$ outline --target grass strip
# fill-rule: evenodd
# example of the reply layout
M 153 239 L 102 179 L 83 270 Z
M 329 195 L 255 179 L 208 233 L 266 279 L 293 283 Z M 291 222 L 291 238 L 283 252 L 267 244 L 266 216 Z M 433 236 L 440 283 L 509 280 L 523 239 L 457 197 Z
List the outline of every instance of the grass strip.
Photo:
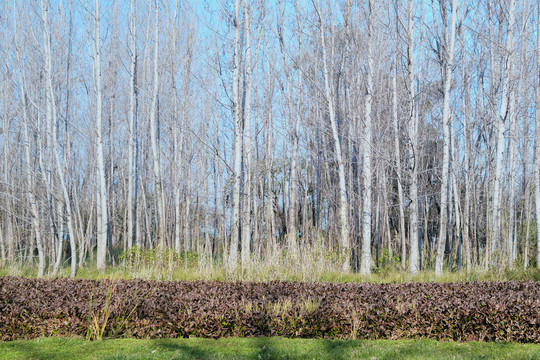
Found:
M 143 359 L 258 359 L 311 359 L 424 359 L 540 359 L 540 345 L 530 344 L 474 342 L 460 343 L 429 340 L 337 340 L 270 338 L 223 338 L 216 340 L 195 338 L 183 339 L 140 340 L 134 339 L 115 339 L 92 342 L 77 338 L 64 338 L 52 337 L 21 341 L 0 342 L 0 358 L 7 360 L 16 359 Z
M 147 280 L 173 280 L 178 281 L 185 280 L 189 281 L 204 280 L 231 281 L 270 281 L 274 280 L 342 283 L 353 282 L 387 283 L 432 282 L 444 283 L 449 282 L 494 281 L 540 281 L 540 271 L 535 268 L 529 268 L 525 271 L 521 266 L 510 269 L 501 266 L 487 271 L 483 268 L 477 267 L 469 271 L 454 272 L 448 271 L 441 275 L 436 275 L 433 270 L 427 270 L 421 271 L 414 275 L 401 271 L 399 261 L 393 261 L 392 264 L 375 269 L 373 273 L 367 276 L 356 273 L 343 273 L 341 269 L 341 260 L 324 266 L 319 263 L 320 257 L 311 256 L 318 262 L 312 262 L 304 260 L 296 266 L 290 266 L 290 261 L 286 258 L 273 259 L 270 263 L 257 263 L 250 266 L 249 270 L 240 268 L 232 273 L 221 264 L 216 262 L 211 265 L 205 264 L 199 264 L 198 260 L 189 261 L 188 266 L 178 261 L 173 264 L 172 268 L 167 264 L 168 254 L 160 254 L 158 250 L 138 249 L 140 253 L 151 252 L 153 255 L 147 263 L 136 262 L 129 264 L 113 266 L 108 266 L 105 271 L 99 271 L 94 263 L 87 263 L 78 270 L 76 278 L 83 279 L 132 279 L 139 278 Z M 25 264 L 8 264 L 0 267 L 0 276 L 19 276 L 35 278 L 37 274 L 37 266 Z M 58 276 L 63 277 L 70 277 L 70 266 L 60 269 Z M 44 278 L 54 278 L 49 272 Z

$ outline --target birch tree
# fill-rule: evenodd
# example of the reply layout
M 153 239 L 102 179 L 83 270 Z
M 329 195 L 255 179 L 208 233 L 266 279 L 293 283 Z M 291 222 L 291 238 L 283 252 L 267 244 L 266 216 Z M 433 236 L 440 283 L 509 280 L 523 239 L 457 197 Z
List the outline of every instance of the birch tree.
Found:
M 35 236 L 36 246 L 38 253 L 38 266 L 37 277 L 43 277 L 45 272 L 46 262 L 44 247 L 42 240 L 40 221 L 40 214 L 37 201 L 34 192 L 36 183 L 34 179 L 34 172 L 30 146 L 31 140 L 29 128 L 29 124 L 30 120 L 28 112 L 28 102 L 24 82 L 21 78 L 21 97 L 23 101 L 23 121 L 25 155 L 27 170 L 27 194 L 30 205 L 33 229 Z
M 106 254 L 108 238 L 108 227 L 107 190 L 105 172 L 104 149 L 103 138 L 102 109 L 103 93 L 101 67 L 101 21 L 99 0 L 94 0 L 93 5 L 94 9 L 93 14 L 93 53 L 94 57 L 93 62 L 94 87 L 95 99 L 95 116 L 96 150 L 97 157 L 96 162 L 97 172 L 96 176 L 98 189 L 97 213 L 98 218 L 97 225 L 97 268 L 102 271 L 106 268 Z
M 158 243 L 161 248 L 165 248 L 166 242 L 165 209 L 165 204 L 161 166 L 161 152 L 158 137 L 159 130 L 157 117 L 159 116 L 158 111 L 159 71 L 158 67 L 159 49 L 159 0 L 154 0 L 154 34 L 153 75 L 153 83 L 152 102 L 150 110 L 150 128 L 151 144 L 153 156 L 153 171 L 155 179 L 156 196 L 158 203 L 158 209 L 157 213 L 158 223 Z
M 136 209 L 137 199 L 138 167 L 138 102 L 137 75 L 137 59 L 136 36 L 136 9 L 135 0 L 130 0 L 129 36 L 130 68 L 130 92 L 129 128 L 128 159 L 128 188 L 127 211 L 127 245 L 129 249 L 134 245 L 137 245 L 137 233 L 135 224 L 137 221 L 137 213 Z
M 471 4 L 457 0 L 389 2 L 391 15 L 383 14 L 373 0 L 360 5 L 351 2 L 315 1 L 308 9 L 297 3 L 267 4 L 257 0 L 237 0 L 228 6 L 197 6 L 195 1 L 151 2 L 145 7 L 133 0 L 126 7 L 113 3 L 101 22 L 100 0 L 91 2 L 88 33 L 75 29 L 77 14 L 86 12 L 81 2 L 51 3 L 41 0 L 34 4 L 1 3 L 0 46 L 0 254 L 3 264 L 36 263 L 36 274 L 61 273 L 68 257 L 80 267 L 95 262 L 103 271 L 108 253 L 113 267 L 119 253 L 135 245 L 143 251 L 171 246 L 187 257 L 198 253 L 199 265 L 212 272 L 214 260 L 233 272 L 240 263 L 244 271 L 261 262 L 315 274 L 315 266 L 368 273 L 372 266 L 397 266 L 411 274 L 433 266 L 439 276 L 445 263 L 452 269 L 472 271 L 479 264 L 510 267 L 523 258 L 525 269 L 531 257 L 535 197 L 540 199 L 540 115 L 531 116 L 531 103 L 540 97 L 539 64 L 536 4 L 512 0 Z
M 36 243 L 36 248 L 38 252 L 38 266 L 37 277 L 39 278 L 44 276 L 46 265 L 46 258 L 42 236 L 41 221 L 41 217 L 35 192 L 36 186 L 35 175 L 34 177 L 35 170 L 33 166 L 31 144 L 33 137 L 30 136 L 30 119 L 28 98 L 27 95 L 24 68 L 20 72 L 19 76 L 21 97 L 22 101 L 24 143 L 26 170 L 27 187 L 26 192 L 30 204 L 31 220 Z M 22 65 L 22 60 L 20 54 L 20 45 L 18 37 L 18 28 L 15 22 L 13 28 L 14 29 L 15 53 L 17 61 Z M 2 261 L 4 256 L 2 248 Z
M 298 230 L 297 226 L 298 208 L 298 165 L 299 137 L 300 121 L 298 112 L 298 108 L 300 103 L 300 95 L 297 94 L 296 100 L 293 96 L 293 88 L 294 84 L 289 57 L 294 56 L 290 53 L 291 49 L 285 44 L 285 31 L 283 19 L 284 15 L 284 4 L 280 4 L 280 11 L 278 28 L 277 30 L 280 48 L 281 58 L 283 64 L 284 76 L 285 80 L 283 85 L 285 94 L 285 105 L 290 126 L 290 137 L 292 150 L 290 157 L 289 203 L 289 207 L 287 223 L 287 246 L 292 259 L 296 258 L 298 254 L 297 243 Z M 297 18 L 299 51 L 301 51 L 302 45 L 300 26 L 299 20 Z M 297 92 L 300 93 L 302 84 L 299 80 Z M 302 64 L 297 64 L 300 69 L 300 78 L 302 71 Z M 296 5 L 295 8 L 298 16 L 298 10 Z
M 471 257 L 471 248 L 469 238 L 471 232 L 470 205 L 472 193 L 471 184 L 472 175 L 471 158 L 471 147 L 470 122 L 471 110 L 469 82 L 465 74 L 466 67 L 462 65 L 462 72 L 463 90 L 462 103 L 463 111 L 462 124 L 464 135 L 463 144 L 464 142 L 464 167 L 465 193 L 463 215 L 463 249 L 465 256 L 465 261 L 466 271 L 470 273 L 472 264 Z M 461 48 L 464 48 L 463 43 Z
M 374 17 L 373 1 L 368 0 L 368 48 L 367 53 L 368 59 L 366 79 L 365 114 L 364 128 L 365 132 L 364 136 L 365 142 L 363 156 L 363 173 L 364 177 L 363 181 L 364 185 L 362 220 L 362 249 L 360 273 L 364 275 L 370 274 L 371 270 L 371 232 L 372 214 L 371 210 L 372 194 L 372 159 L 371 155 L 372 151 L 372 104 L 373 82 L 373 50 L 374 32 L 373 25 Z
M 409 214 L 410 222 L 410 239 L 409 272 L 415 275 L 419 270 L 419 255 L 418 232 L 418 210 L 419 206 L 418 195 L 418 168 L 419 164 L 418 149 L 418 118 L 415 109 L 416 104 L 415 85 L 415 80 L 414 29 L 415 25 L 414 14 L 414 0 L 409 0 L 407 10 L 408 14 L 407 21 L 407 41 L 408 45 L 407 52 L 407 64 L 409 103 L 409 110 L 408 114 L 409 126 L 409 166 L 411 179 L 410 188 L 410 199 L 411 201 Z
M 456 29 L 457 0 L 452 0 L 451 5 L 451 17 L 450 24 L 447 24 L 446 17 L 443 13 L 444 38 L 446 50 L 444 54 L 440 54 L 442 63 L 443 72 L 444 99 L 442 117 L 443 137 L 443 147 L 442 178 L 441 185 L 441 208 L 439 228 L 439 236 L 437 240 L 437 252 L 435 268 L 436 275 L 440 276 L 443 272 L 443 261 L 445 246 L 447 238 L 449 175 L 450 157 L 450 123 L 451 119 L 450 96 L 454 55 L 454 48 Z M 440 2 L 441 9 L 445 6 L 445 2 Z
M 238 256 L 238 247 L 240 243 L 240 233 L 241 229 L 240 225 L 242 166 L 242 155 L 243 131 L 241 115 L 241 102 L 239 89 L 240 75 L 240 0 L 234 0 L 234 5 L 233 26 L 234 30 L 233 47 L 233 55 L 232 96 L 232 111 L 234 127 L 233 150 L 233 167 L 232 214 L 228 265 L 229 269 L 233 271 L 236 269 Z
M 537 20 L 537 25 L 536 32 L 537 36 L 536 49 L 536 87 L 535 98 L 536 102 L 535 115 L 536 124 L 534 132 L 535 140 L 534 179 L 535 184 L 534 191 L 536 210 L 536 226 L 537 232 L 536 265 L 537 269 L 540 269 L 540 226 L 537 225 L 540 223 L 540 126 L 538 126 L 540 123 L 540 21 Z M 540 20 L 540 3 L 537 4 L 538 10 L 537 15 Z
M 47 98 L 47 120 L 48 126 L 53 132 L 51 137 L 54 157 L 66 211 L 67 222 L 71 253 L 71 269 L 70 276 L 75 278 L 76 272 L 77 257 L 76 254 L 75 235 L 70 198 L 68 192 L 64 170 L 58 147 L 57 136 L 57 112 L 53 87 L 52 69 L 51 41 L 49 31 L 49 6 L 48 1 L 42 0 L 43 33 L 44 45 L 46 78 Z M 53 276 L 57 273 L 59 269 L 62 257 L 62 241 L 60 241 L 57 260 L 53 269 Z
M 503 183 L 503 167 L 505 144 L 505 136 L 507 120 L 509 120 L 512 115 L 508 113 L 509 100 L 511 81 L 513 54 L 513 31 L 515 24 L 515 0 L 510 0 L 508 20 L 508 28 L 503 58 L 503 81 L 500 105 L 497 117 L 494 122 L 496 135 L 496 159 L 493 198 L 493 228 L 490 232 L 492 233 L 491 244 L 491 250 L 487 258 L 492 264 L 495 260 L 494 255 L 500 249 L 501 245 L 502 199 Z
M 242 223 L 241 248 L 241 259 L 242 267 L 245 268 L 250 264 L 252 220 L 251 217 L 253 199 L 252 198 L 253 181 L 252 176 L 252 134 L 251 130 L 252 110 L 252 95 L 253 85 L 252 81 L 256 61 L 253 58 L 253 50 L 257 51 L 257 45 L 253 46 L 252 39 L 252 12 L 247 0 L 243 0 L 242 11 L 245 37 L 244 84 L 243 116 L 244 140 L 243 144 L 244 162 L 244 182 Z
M 337 161 L 339 180 L 339 209 L 341 254 L 343 258 L 342 268 L 343 272 L 348 272 L 350 268 L 350 254 L 349 231 L 349 224 L 347 215 L 348 207 L 348 201 L 346 189 L 345 168 L 344 164 L 340 137 L 337 122 L 333 95 L 330 84 L 332 81 L 328 66 L 329 58 L 327 54 L 327 44 L 325 36 L 324 27 L 320 3 L 320 0 L 317 0 L 316 10 L 319 21 L 319 32 L 322 50 L 322 57 L 324 81 L 324 93 L 328 108 L 328 114 L 332 131 L 336 161 Z

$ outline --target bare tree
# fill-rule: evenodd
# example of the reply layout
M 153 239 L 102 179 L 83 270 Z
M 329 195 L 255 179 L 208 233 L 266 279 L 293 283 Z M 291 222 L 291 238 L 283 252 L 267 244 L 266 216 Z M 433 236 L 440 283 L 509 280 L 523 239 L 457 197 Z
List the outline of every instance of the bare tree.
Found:
M 106 252 L 108 240 L 108 227 L 107 190 L 105 172 L 102 117 L 102 108 L 103 94 L 101 68 L 101 21 L 99 0 L 93 0 L 94 7 L 93 18 L 93 51 L 94 59 L 93 63 L 95 102 L 95 127 L 97 163 L 97 172 L 98 194 L 97 209 L 98 216 L 97 243 L 97 266 L 99 270 L 104 270 L 106 265 Z
M 232 203 L 233 208 L 232 212 L 228 267 L 232 270 L 236 270 L 238 255 L 238 247 L 240 243 L 240 213 L 241 207 L 242 163 L 243 131 L 241 113 L 241 102 L 239 89 L 240 75 L 240 0 L 234 0 L 234 12 L 233 25 L 234 29 L 233 50 L 233 66 L 232 89 L 232 109 L 234 128 L 233 151 L 233 180 Z
M 342 270 L 347 273 L 350 268 L 350 254 L 349 231 L 349 224 L 347 215 L 348 205 L 348 201 L 346 189 L 345 168 L 344 164 L 340 137 L 336 117 L 336 111 L 333 96 L 330 85 L 331 81 L 328 63 L 329 59 L 327 52 L 327 43 L 325 37 L 324 27 L 320 3 L 318 0 L 316 9 L 319 20 L 319 32 L 322 49 L 322 55 L 325 95 L 325 99 L 328 106 L 328 114 L 332 131 L 332 135 L 334 143 L 336 161 L 337 161 L 339 180 L 339 217 L 340 221 L 341 253 L 343 260 Z
M 51 47 L 49 29 L 49 14 L 48 10 L 49 6 L 48 1 L 42 0 L 41 4 L 43 21 L 43 35 L 45 60 L 47 96 L 47 121 L 49 129 L 52 129 L 52 143 L 55 162 L 61 188 L 64 199 L 64 204 L 66 208 L 66 212 L 68 231 L 70 241 L 71 257 L 71 277 L 76 276 L 76 267 L 77 259 L 76 255 L 75 234 L 72 215 L 71 204 L 68 192 L 64 170 L 58 147 L 57 136 L 57 117 L 56 102 L 53 88 L 52 73 L 52 62 Z M 62 242 L 60 240 L 58 250 L 58 257 L 53 269 L 53 276 L 57 273 L 60 266 L 62 250 Z
M 411 173 L 410 188 L 410 197 L 411 201 L 409 214 L 410 222 L 410 239 L 409 272 L 415 275 L 419 270 L 419 255 L 418 232 L 418 211 L 419 207 L 418 194 L 418 169 L 419 165 L 418 146 L 418 117 L 415 108 L 416 104 L 415 85 L 415 81 L 414 28 L 415 24 L 414 15 L 414 0 L 408 0 L 408 6 L 407 37 L 408 47 L 407 51 L 409 102 L 409 111 L 408 115 L 409 123 L 409 168 Z M 404 248 L 401 253 L 404 254 Z
M 256 0 L 236 0 L 228 6 L 200 6 L 192 0 L 143 4 L 131 0 L 129 7 L 113 3 L 102 22 L 98 0 L 86 11 L 83 3 L 41 0 L 36 4 L 2 3 L 0 22 L 0 153 L 0 259 L 5 263 L 32 263 L 37 253 L 37 274 L 62 273 L 66 258 L 71 257 L 70 271 L 94 261 L 104 270 L 108 254 L 113 267 L 120 253 L 134 246 L 161 254 L 171 246 L 188 260 L 196 252 L 206 271 L 221 261 L 233 276 L 240 262 L 245 273 L 261 262 L 295 271 L 319 268 L 369 273 L 374 266 L 401 264 L 401 271 L 411 274 L 434 267 L 439 276 L 444 268 L 472 271 L 480 264 L 512 267 L 519 258 L 529 265 L 535 203 L 540 210 L 540 117 L 529 117 L 532 102 L 540 98 L 538 64 L 536 10 L 531 2 L 486 1 L 476 4 L 445 0 L 423 3 L 414 0 L 355 3 L 316 0 L 307 9 L 300 2 L 271 4 Z M 89 12 L 88 32 L 75 30 L 76 14 Z M 90 57 L 80 50 L 90 48 Z
M 496 120 L 494 121 L 497 141 L 496 146 L 496 162 L 493 196 L 493 226 L 491 242 L 491 252 L 487 258 L 489 262 L 495 262 L 494 255 L 501 248 L 501 224 L 502 220 L 501 216 L 502 210 L 503 172 L 503 167 L 505 144 L 506 121 L 509 117 L 508 109 L 509 103 L 509 97 L 511 90 L 511 79 L 513 56 L 513 31 L 515 24 L 515 0 L 510 0 L 508 20 L 508 30 L 504 52 L 504 69 L 501 101 Z
M 535 152 L 534 167 L 534 179 L 535 185 L 534 189 L 536 209 L 536 223 L 539 224 L 540 214 L 540 125 L 540 109 L 540 76 L 538 76 L 536 82 L 536 104 L 535 115 L 536 125 L 534 133 L 535 141 L 534 147 Z M 537 74 L 540 74 L 540 46 L 537 44 L 540 44 L 540 21 L 537 21 L 537 33 L 536 60 Z M 537 225 L 537 238 L 536 267 L 540 270 L 540 226 Z M 538 19 L 540 19 L 540 3 L 538 6 Z
M 130 0 L 129 36 L 130 66 L 130 100 L 129 123 L 128 168 L 129 173 L 128 178 L 127 218 L 127 245 L 129 249 L 133 245 L 137 245 L 137 229 L 135 225 L 137 221 L 137 213 L 136 209 L 137 205 L 138 161 L 138 99 L 137 76 L 137 59 L 136 36 L 136 9 L 135 0 Z
M 367 50 L 368 61 L 366 79 L 365 114 L 364 128 L 365 132 L 364 136 L 365 142 L 363 155 L 364 155 L 363 161 L 364 189 L 362 211 L 362 249 L 360 273 L 364 275 L 371 273 L 371 231 L 372 215 L 371 211 L 372 193 L 372 131 L 372 104 L 373 82 L 373 47 L 374 35 L 373 22 L 375 17 L 373 6 L 373 2 L 370 0 L 368 2 L 369 13 L 368 18 L 368 52 Z
M 443 66 L 444 101 L 442 117 L 442 123 L 444 136 L 441 189 L 441 211 L 439 229 L 439 236 L 437 242 L 437 252 L 435 270 L 436 274 L 440 276 L 443 272 L 443 263 L 444 251 L 447 237 L 448 207 L 449 176 L 450 156 L 450 123 L 451 119 L 450 96 L 454 55 L 454 49 L 456 29 L 456 20 L 457 4 L 456 0 L 452 0 L 451 5 L 451 17 L 450 24 L 447 24 L 446 17 L 447 16 L 443 15 L 444 36 L 446 51 L 444 55 L 440 53 Z M 445 6 L 445 2 L 440 2 L 441 10 Z

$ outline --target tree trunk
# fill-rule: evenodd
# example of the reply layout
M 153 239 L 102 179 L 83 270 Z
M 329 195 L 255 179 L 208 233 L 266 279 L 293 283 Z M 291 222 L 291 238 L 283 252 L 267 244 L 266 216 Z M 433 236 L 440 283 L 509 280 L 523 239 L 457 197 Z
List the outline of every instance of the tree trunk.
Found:
M 372 107 L 373 85 L 373 28 L 374 12 L 372 0 L 369 0 L 368 5 L 369 9 L 368 26 L 368 59 L 365 103 L 365 127 L 364 140 L 365 142 L 363 156 L 363 179 L 364 189 L 362 209 L 362 238 L 361 261 L 360 272 L 363 276 L 371 273 L 371 233 L 372 213 L 371 209 L 372 195 L 372 155 Z
M 99 0 L 93 0 L 94 10 L 94 35 L 93 39 L 94 55 L 94 77 L 96 100 L 95 104 L 96 118 L 96 142 L 97 164 L 98 201 L 97 205 L 98 217 L 97 242 L 97 266 L 98 270 L 103 271 L 106 266 L 106 253 L 108 241 L 108 225 L 107 196 L 105 170 L 104 151 L 102 123 L 102 108 L 103 94 L 101 68 L 101 21 L 99 5 Z
M 38 206 L 34 192 L 35 184 L 32 166 L 33 162 L 31 158 L 30 142 L 31 140 L 28 129 L 29 124 L 27 97 L 24 83 L 21 86 L 21 94 L 23 101 L 23 111 L 25 151 L 26 160 L 28 189 L 26 190 L 29 202 L 30 202 L 32 218 L 32 224 L 35 235 L 37 251 L 38 251 L 38 270 L 37 277 L 43 277 L 45 270 L 46 261 L 42 241 L 41 235 L 40 218 Z
M 450 156 L 450 123 L 451 119 L 450 96 L 454 50 L 456 23 L 457 1 L 452 0 L 452 12 L 450 26 L 450 34 L 448 36 L 448 26 L 445 26 L 445 41 L 448 48 L 446 54 L 444 54 L 444 69 L 443 73 L 444 93 L 444 100 L 442 120 L 443 132 L 444 136 L 441 191 L 441 208 L 439 230 L 439 235 L 437 243 L 437 250 L 435 270 L 436 275 L 439 276 L 443 274 L 443 261 L 446 241 L 447 237 L 448 209 L 449 174 Z
M 505 140 L 506 120 L 514 115 L 508 113 L 511 77 L 513 64 L 513 29 L 515 25 L 515 0 L 510 0 L 508 27 L 506 43 L 504 50 L 504 69 L 501 102 L 497 119 L 494 121 L 497 137 L 496 163 L 494 184 L 493 207 L 493 234 L 490 253 L 486 260 L 493 265 L 498 262 L 494 255 L 501 249 L 502 205 L 502 195 L 504 183 L 503 180 L 503 167 L 505 144 Z
M 57 114 L 52 79 L 52 66 L 51 41 L 49 32 L 48 1 L 42 0 L 43 31 L 45 60 L 47 95 L 47 120 L 53 130 L 52 139 L 52 143 L 57 172 L 59 179 L 66 209 L 67 222 L 71 253 L 71 269 L 70 276 L 75 278 L 77 260 L 76 253 L 75 234 L 73 224 L 73 220 L 70 200 L 67 188 L 66 179 L 58 148 L 57 135 Z M 56 275 L 60 265 L 61 254 L 60 252 L 53 270 L 53 275 Z
M 159 40 L 159 2 L 156 0 L 154 2 L 154 41 L 153 74 L 153 85 L 152 102 L 150 112 L 150 126 L 151 144 L 153 156 L 153 169 L 155 180 L 156 196 L 158 201 L 157 216 L 158 220 L 157 222 L 158 244 L 160 248 L 164 249 L 166 245 L 165 206 L 164 194 L 161 169 L 161 153 L 159 141 L 158 108 L 159 75 L 158 70 Z
M 464 135 L 464 158 L 465 192 L 463 215 L 463 252 L 465 256 L 465 265 L 467 273 L 471 272 L 471 268 L 472 264 L 471 260 L 470 229 L 470 216 L 471 186 L 472 171 L 471 162 L 471 137 L 469 127 L 469 121 L 471 109 L 470 99 L 469 84 L 465 75 L 465 67 L 463 67 L 462 80 L 463 78 L 463 96 L 462 105 L 464 109 L 464 113 L 462 119 L 462 123 Z
M 540 126 L 537 125 L 540 124 L 540 50 L 540 46 L 537 45 L 536 50 L 537 81 L 536 84 L 536 101 L 535 116 L 536 124 L 534 132 L 535 140 L 534 179 L 535 184 L 534 193 L 536 208 L 536 252 L 536 268 L 540 270 L 540 194 Z M 537 26 L 536 30 L 537 38 L 537 44 L 540 44 L 540 21 L 537 21 Z M 537 16 L 540 20 L 540 4 L 538 4 L 538 11 Z
M 135 189 L 137 180 L 137 173 L 138 171 L 136 157 L 137 140 L 138 136 L 137 131 L 138 94 L 137 81 L 137 61 L 136 38 L 136 9 L 135 0 L 130 0 L 129 34 L 130 68 L 130 99 L 129 122 L 128 159 L 128 188 L 127 211 L 127 245 L 128 249 L 137 244 L 137 233 L 135 224 L 137 220 L 137 215 L 135 209 L 135 204 L 137 200 Z
M 419 270 L 418 217 L 418 210 L 419 206 L 418 195 L 418 168 L 419 164 L 418 145 L 418 117 L 416 112 L 415 77 L 414 42 L 414 29 L 415 25 L 414 16 L 414 0 L 408 0 L 408 29 L 407 33 L 408 43 L 408 51 L 407 55 L 408 65 L 409 108 L 409 158 L 411 175 L 410 192 L 410 197 L 411 201 L 409 214 L 410 222 L 410 237 L 409 273 L 416 274 Z
M 328 68 L 328 60 L 321 9 L 319 0 L 317 10 L 320 23 L 319 25 L 320 39 L 322 48 L 324 81 L 325 83 L 325 95 L 328 106 L 328 110 L 334 143 L 336 160 L 337 160 L 339 179 L 339 211 L 340 225 L 341 247 L 341 254 L 343 259 L 342 272 L 349 272 L 350 266 L 350 254 L 349 231 L 349 226 L 347 214 L 348 210 L 348 200 L 346 190 L 345 168 L 344 165 L 338 126 L 336 119 L 334 100 L 330 85 L 330 74 Z
M 244 188 L 243 203 L 241 245 L 241 259 L 242 267 L 245 268 L 249 265 L 251 256 L 252 212 L 253 181 L 252 174 L 252 137 L 251 133 L 252 91 L 253 86 L 252 81 L 253 73 L 255 65 L 252 59 L 252 43 L 251 39 L 252 15 L 249 10 L 248 1 L 243 0 L 243 15 L 245 38 L 245 51 L 244 72 L 245 76 L 244 83 L 244 90 L 245 92 L 243 104 L 243 117 L 244 139 L 243 145 L 244 163 Z
M 242 155 L 243 129 L 241 115 L 241 102 L 239 90 L 240 70 L 240 0 L 234 0 L 234 14 L 233 25 L 234 29 L 233 52 L 232 102 L 234 128 L 233 151 L 233 171 L 232 214 L 228 266 L 229 270 L 233 271 L 237 268 L 238 254 L 238 247 L 240 244 L 240 214 L 241 206 L 242 168 Z
M 406 264 L 406 242 L 405 221 L 404 202 L 403 187 L 402 182 L 403 180 L 401 166 L 400 143 L 399 137 L 398 106 L 397 90 L 398 62 L 398 50 L 396 44 L 394 51 L 394 58 L 392 84 L 392 97 L 393 119 L 394 141 L 394 147 L 395 157 L 398 194 L 399 222 L 399 235 L 401 250 L 401 266 L 402 270 L 405 270 Z

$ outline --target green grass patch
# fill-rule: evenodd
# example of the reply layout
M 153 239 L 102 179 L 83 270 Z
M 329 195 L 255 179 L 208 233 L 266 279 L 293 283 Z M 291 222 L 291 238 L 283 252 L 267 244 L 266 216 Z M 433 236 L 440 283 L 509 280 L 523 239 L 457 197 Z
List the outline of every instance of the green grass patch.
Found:
M 77 338 L 42 338 L 25 341 L 0 342 L 0 358 L 5 359 L 96 359 L 248 359 L 367 359 L 540 359 L 540 345 L 508 343 L 493 343 L 471 342 L 466 343 L 444 342 L 429 340 L 380 340 L 376 341 L 360 340 L 330 340 L 267 338 L 224 338 L 216 340 L 194 338 L 186 339 L 168 339 L 152 340 L 118 339 L 92 342 Z

